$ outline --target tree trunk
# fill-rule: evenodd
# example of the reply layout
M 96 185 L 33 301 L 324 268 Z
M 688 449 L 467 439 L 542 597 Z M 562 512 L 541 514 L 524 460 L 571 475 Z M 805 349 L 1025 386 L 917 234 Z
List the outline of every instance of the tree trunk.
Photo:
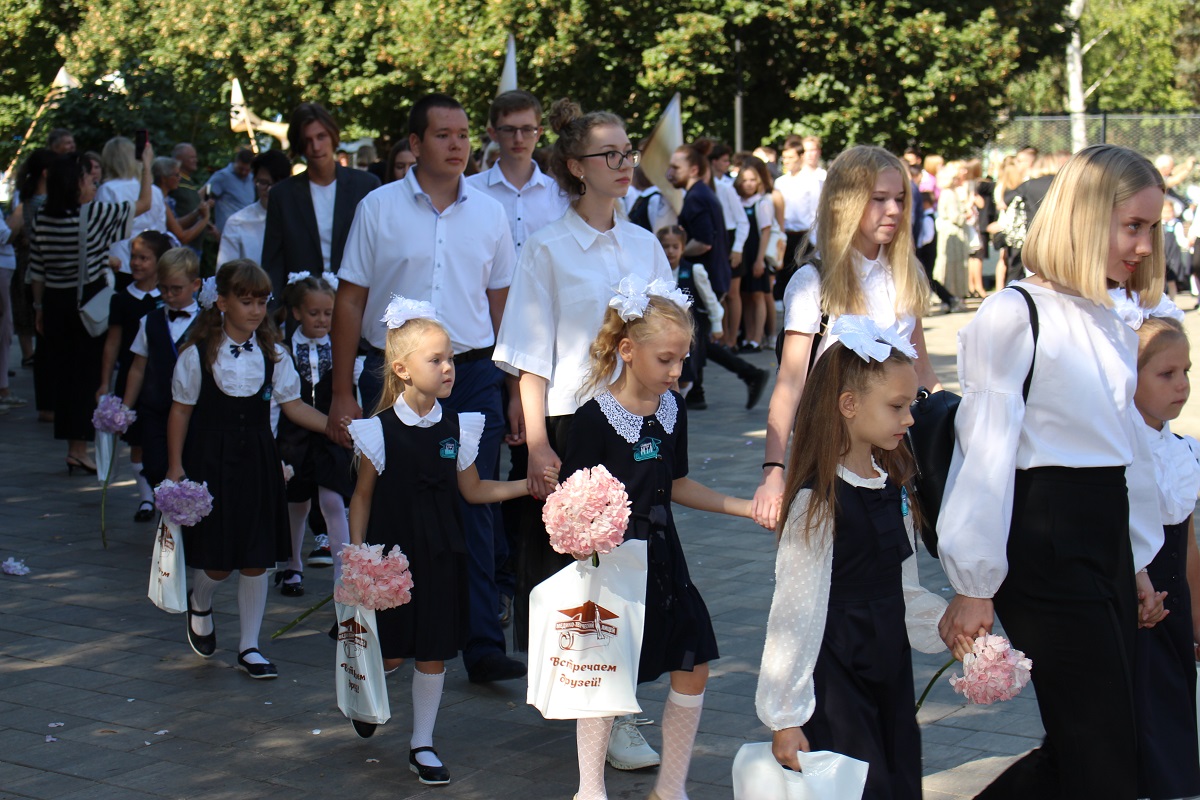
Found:
M 1066 69 L 1068 88 L 1068 111 L 1070 115 L 1071 127 L 1072 151 L 1077 152 L 1088 145 L 1085 112 L 1085 95 L 1083 83 L 1083 50 L 1080 26 L 1086 0 L 1072 0 L 1066 13 L 1072 28 L 1066 54 Z

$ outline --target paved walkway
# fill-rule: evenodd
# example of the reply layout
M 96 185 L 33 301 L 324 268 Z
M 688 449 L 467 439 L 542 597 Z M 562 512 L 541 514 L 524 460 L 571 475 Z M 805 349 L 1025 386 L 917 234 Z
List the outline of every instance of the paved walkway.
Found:
M 570 799 L 576 778 L 573 723 L 544 721 L 525 701 L 524 682 L 469 685 L 461 661 L 450 662 L 436 739 L 455 780 L 447 788 L 424 788 L 407 769 L 410 708 L 407 667 L 391 678 L 393 720 L 368 741 L 359 740 L 336 708 L 331 677 L 330 611 L 322 610 L 281 640 L 263 646 L 282 674 L 275 682 L 254 682 L 235 669 L 236 591 L 228 585 L 215 598 L 218 655 L 204 662 L 184 642 L 184 617 L 156 610 L 145 597 L 154 526 L 131 522 L 137 499 L 126 468 L 109 492 L 109 549 L 101 548 L 98 528 L 100 489 L 95 479 L 65 476 L 62 447 L 30 407 L 0 417 L 0 558 L 23 558 L 32 571 L 24 578 L 0 574 L 0 798 L 83 800 L 158 798 L 478 798 Z M 692 572 L 711 610 L 723 657 L 714 663 L 688 788 L 693 800 L 729 800 L 731 761 L 741 743 L 769 738 L 755 715 L 753 698 L 765 622 L 773 588 L 772 536 L 747 522 L 677 509 Z M 1011 703 L 965 708 L 942 678 L 922 711 L 926 799 L 969 798 L 1016 755 L 1036 745 L 1041 731 L 1031 690 Z M 746 413 L 742 385 L 714 367 L 709 377 L 710 410 L 692 415 L 690 448 L 692 477 L 731 493 L 750 496 L 759 474 L 766 404 Z M 308 570 L 306 597 L 292 600 L 271 591 L 264 630 L 274 631 L 329 591 L 329 570 Z M 929 319 L 926 333 L 937 370 L 953 384 L 954 336 L 970 314 Z M 641 800 L 653 786 L 654 772 L 624 773 L 608 770 L 609 797 Z M 661 721 L 666 681 L 641 689 L 645 717 Z M 949 594 L 935 560 L 921 554 L 922 577 L 931 590 Z M 918 654 L 915 661 L 918 693 L 944 659 Z M 1194 405 L 1180 431 L 1200 434 L 1200 414 Z M 32 397 L 30 374 L 21 370 L 13 386 L 19 394 Z M 658 723 L 643 728 L 653 745 L 662 744 Z M 774 354 L 765 352 L 750 358 L 770 368 Z

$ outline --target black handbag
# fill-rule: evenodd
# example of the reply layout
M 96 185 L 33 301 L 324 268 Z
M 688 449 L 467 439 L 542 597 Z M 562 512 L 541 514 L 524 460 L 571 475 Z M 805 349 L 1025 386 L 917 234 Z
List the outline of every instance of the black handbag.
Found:
M 948 391 L 930 393 L 922 386 L 911 409 L 914 422 L 907 432 L 907 442 L 917 467 L 914 489 L 922 513 L 921 538 L 927 549 L 934 557 L 938 557 L 938 540 L 936 526 L 945 490 L 955 446 L 955 419 L 961 400 L 960 396 Z M 1020 292 L 1028 305 L 1031 331 L 1034 343 L 1034 356 L 1023 386 L 1023 400 L 1027 402 L 1031 386 L 1039 328 L 1037 311 L 1033 299 L 1023 287 L 1014 285 L 1007 287 Z

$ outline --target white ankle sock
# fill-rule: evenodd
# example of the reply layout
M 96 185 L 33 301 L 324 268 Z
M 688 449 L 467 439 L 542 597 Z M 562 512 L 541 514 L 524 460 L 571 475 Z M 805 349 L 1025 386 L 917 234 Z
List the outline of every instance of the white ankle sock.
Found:
M 265 573 L 257 576 L 249 576 L 239 573 L 238 592 L 239 619 L 241 635 L 238 648 L 239 653 L 248 649 L 258 647 L 258 641 L 267 598 L 267 577 Z M 261 663 L 267 663 L 266 659 L 256 654 L 250 654 L 245 660 L 251 663 L 260 663 L 257 659 L 262 658 Z
M 135 479 L 139 494 L 139 502 L 149 502 L 153 503 L 153 491 L 148 481 L 142 473 L 143 465 L 141 462 L 130 462 L 135 475 Z
M 332 490 L 324 487 L 318 487 L 318 498 L 322 513 L 326 521 L 330 549 L 333 559 L 333 578 L 335 583 L 341 578 L 341 549 L 349 543 L 349 532 L 345 504 L 341 496 Z
M 305 501 L 301 503 L 288 503 L 288 511 L 291 537 L 292 553 L 291 560 L 287 562 L 285 569 L 303 572 L 303 543 L 307 518 L 311 507 L 311 501 Z
M 413 728 L 410 744 L 410 748 L 433 747 L 433 735 L 445 680 L 445 671 L 437 674 L 427 674 L 414 669 L 411 688 L 413 708 Z M 443 765 L 434 753 L 426 751 L 416 755 L 416 759 L 421 765 L 434 767 Z
M 670 690 L 665 707 L 662 726 L 663 734 L 662 762 L 655 785 L 655 792 L 661 800 L 687 800 L 686 781 L 692 754 L 692 750 L 702 711 L 704 694 L 686 695 Z
M 603 718 L 582 718 L 577 721 L 577 751 L 580 776 L 579 788 L 577 796 L 577 800 L 607 800 L 604 776 L 605 763 L 610 733 L 614 720 L 611 716 Z
M 212 609 L 214 593 L 221 582 L 210 578 L 204 570 L 195 568 L 192 572 L 191 599 L 191 607 L 193 611 L 203 611 Z M 213 623 L 211 614 L 203 616 L 193 616 L 191 622 L 192 631 L 201 637 L 211 634 L 213 630 Z

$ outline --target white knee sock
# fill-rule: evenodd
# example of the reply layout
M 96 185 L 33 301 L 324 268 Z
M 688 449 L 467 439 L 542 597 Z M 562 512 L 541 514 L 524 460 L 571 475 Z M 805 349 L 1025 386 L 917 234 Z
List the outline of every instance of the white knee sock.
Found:
M 238 604 L 241 635 L 238 648 L 239 653 L 252 648 L 257 648 L 260 631 L 265 609 L 268 588 L 266 573 L 256 576 L 248 576 L 243 573 L 239 575 L 238 590 Z M 252 663 L 259 663 L 257 654 L 252 654 L 245 659 Z M 262 658 L 262 663 L 266 663 L 266 659 Z
M 427 674 L 414 669 L 412 682 L 413 728 L 410 743 L 410 748 L 432 747 L 434 731 L 445 679 L 445 670 L 437 674 Z M 441 766 L 442 762 L 431 752 L 418 753 L 416 758 L 419 763 L 426 766 Z
M 305 501 L 301 503 L 288 503 L 288 512 L 291 536 L 292 554 L 291 559 L 287 564 L 286 569 L 303 572 L 303 543 L 307 518 L 311 507 L 311 501 Z
M 607 800 L 604 777 L 607 750 L 610 733 L 614 720 L 611 716 L 603 718 L 582 718 L 577 721 L 577 749 L 580 778 L 577 800 Z
M 333 577 L 335 584 L 341 577 L 341 549 L 349 543 L 349 531 L 345 504 L 340 494 L 324 487 L 318 487 L 318 500 L 326 523 L 329 540 L 329 545 L 333 559 Z
M 193 611 L 200 611 L 211 610 L 215 591 L 221 582 L 210 578 L 204 570 L 195 568 L 192 572 L 191 597 L 191 607 Z M 193 617 L 191 623 L 192 629 L 197 635 L 206 636 L 213 632 L 213 623 L 211 614 L 203 616 Z
M 148 481 L 142 473 L 143 464 L 140 462 L 130 462 L 135 475 L 135 479 L 139 494 L 139 502 L 153 502 L 153 491 Z
M 655 792 L 661 800 L 688 800 L 685 786 L 695 740 L 703 705 L 704 694 L 688 695 L 678 693 L 672 689 L 669 693 L 663 717 L 663 739 L 662 762 L 655 786 Z

